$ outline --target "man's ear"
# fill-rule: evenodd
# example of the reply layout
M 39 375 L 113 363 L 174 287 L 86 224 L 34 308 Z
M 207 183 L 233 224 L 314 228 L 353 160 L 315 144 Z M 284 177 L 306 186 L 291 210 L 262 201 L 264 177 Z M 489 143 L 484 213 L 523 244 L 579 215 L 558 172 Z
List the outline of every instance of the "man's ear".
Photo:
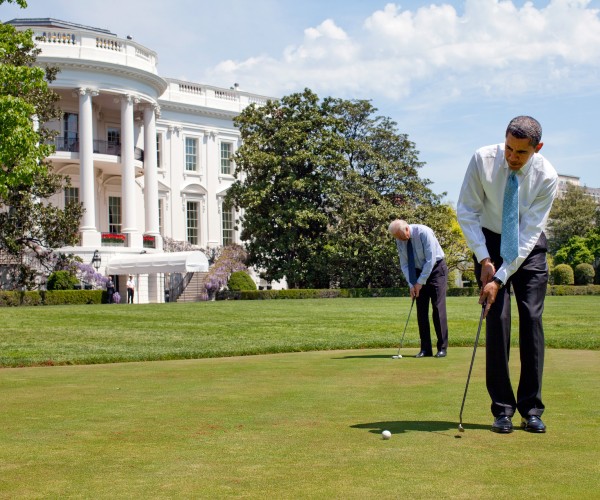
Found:
M 540 151 L 543 146 L 543 142 L 541 142 L 535 147 L 535 151 L 536 153 Z

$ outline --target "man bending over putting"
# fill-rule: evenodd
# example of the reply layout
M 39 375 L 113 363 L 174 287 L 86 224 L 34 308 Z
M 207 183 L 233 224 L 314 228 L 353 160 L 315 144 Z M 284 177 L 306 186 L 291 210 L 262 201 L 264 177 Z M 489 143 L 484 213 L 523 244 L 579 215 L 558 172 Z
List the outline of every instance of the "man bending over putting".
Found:
M 529 116 L 520 116 L 513 119 L 507 127 L 504 143 L 484 147 L 476 151 L 468 166 L 459 197 L 457 216 L 468 245 L 474 254 L 476 275 L 481 289 L 479 304 L 485 305 L 486 327 L 486 385 L 492 401 L 491 410 L 494 417 L 492 432 L 509 433 L 513 431 L 512 418 L 517 410 L 522 417 L 521 425 L 526 431 L 542 433 L 547 429 L 541 418 L 544 409 L 541 394 L 544 359 L 544 334 L 542 324 L 542 315 L 548 279 L 548 268 L 546 260 L 547 245 L 544 229 L 557 189 L 557 172 L 539 152 L 543 145 L 541 125 Z M 510 285 L 513 290 L 519 312 L 519 337 L 521 370 L 516 399 L 509 376 L 509 355 L 511 330 Z

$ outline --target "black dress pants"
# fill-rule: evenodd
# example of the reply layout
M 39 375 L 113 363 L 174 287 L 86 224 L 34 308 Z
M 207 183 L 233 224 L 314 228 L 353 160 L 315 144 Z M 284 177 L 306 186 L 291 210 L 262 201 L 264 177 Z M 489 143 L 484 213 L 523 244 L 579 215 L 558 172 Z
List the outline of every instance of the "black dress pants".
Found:
M 541 416 L 544 410 L 541 396 L 544 359 L 544 334 L 542 322 L 542 316 L 548 280 L 548 270 L 546 258 L 546 238 L 543 232 L 532 252 L 499 292 L 486 318 L 486 385 L 492 401 L 491 410 L 494 417 L 503 416 L 512 416 L 517 410 L 524 418 L 530 415 Z M 510 380 L 509 367 L 511 328 L 511 302 L 509 290 L 511 285 L 516 301 L 519 317 L 520 376 L 516 400 Z M 484 228 L 486 243 L 492 261 L 497 269 L 502 262 L 500 255 L 500 235 Z M 481 267 L 476 261 L 475 265 L 477 278 L 480 283 Z
M 446 294 L 448 270 L 444 258 L 435 264 L 431 273 L 425 285 L 423 285 L 416 300 L 417 312 L 417 317 L 421 346 L 421 350 L 428 354 L 432 354 L 432 346 L 429 317 L 429 304 L 431 301 L 432 307 L 432 318 L 437 339 L 437 350 L 447 349 L 448 345 L 448 330 L 446 308 Z M 417 276 L 421 274 L 421 270 L 417 269 Z

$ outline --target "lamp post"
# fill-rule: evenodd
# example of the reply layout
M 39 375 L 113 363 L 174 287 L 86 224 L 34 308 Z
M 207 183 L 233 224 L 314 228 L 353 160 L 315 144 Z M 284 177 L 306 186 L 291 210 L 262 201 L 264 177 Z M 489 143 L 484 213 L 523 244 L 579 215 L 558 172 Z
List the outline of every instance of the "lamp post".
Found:
M 92 259 L 92 264 L 96 271 L 97 273 L 101 265 L 101 259 L 100 254 L 98 250 L 95 250 Z

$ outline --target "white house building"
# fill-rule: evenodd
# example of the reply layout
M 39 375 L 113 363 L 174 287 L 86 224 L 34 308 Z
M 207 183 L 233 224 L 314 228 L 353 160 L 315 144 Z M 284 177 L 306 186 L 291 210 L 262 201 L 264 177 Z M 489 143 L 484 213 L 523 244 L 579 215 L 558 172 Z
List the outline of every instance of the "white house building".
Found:
M 73 199 L 82 202 L 85 211 L 81 221 L 79 246 L 62 250 L 75 253 L 90 263 L 96 250 L 101 259 L 100 272 L 116 275 L 122 296 L 128 274 L 133 274 L 137 282 L 136 302 L 162 302 L 164 298 L 164 272 L 147 272 L 153 269 L 169 270 L 171 256 L 163 252 L 163 236 L 208 248 L 239 242 L 239 235 L 234 229 L 235 212 L 222 201 L 234 180 L 232 156 L 240 144 L 240 134 L 233 124 L 233 118 L 251 103 L 265 104 L 267 97 L 241 91 L 237 85 L 229 89 L 166 78 L 158 74 L 158 54 L 128 37 L 124 39 L 109 31 L 48 18 L 33 19 L 15 19 L 8 22 L 19 29 L 31 29 L 41 50 L 37 64 L 57 66 L 61 69 L 51 87 L 61 96 L 60 106 L 64 113 L 63 121 L 50 125 L 57 129 L 56 152 L 50 159 L 56 172 L 71 177 L 72 187 L 50 201 L 60 206 Z M 136 261 L 145 260 L 136 269 Z

